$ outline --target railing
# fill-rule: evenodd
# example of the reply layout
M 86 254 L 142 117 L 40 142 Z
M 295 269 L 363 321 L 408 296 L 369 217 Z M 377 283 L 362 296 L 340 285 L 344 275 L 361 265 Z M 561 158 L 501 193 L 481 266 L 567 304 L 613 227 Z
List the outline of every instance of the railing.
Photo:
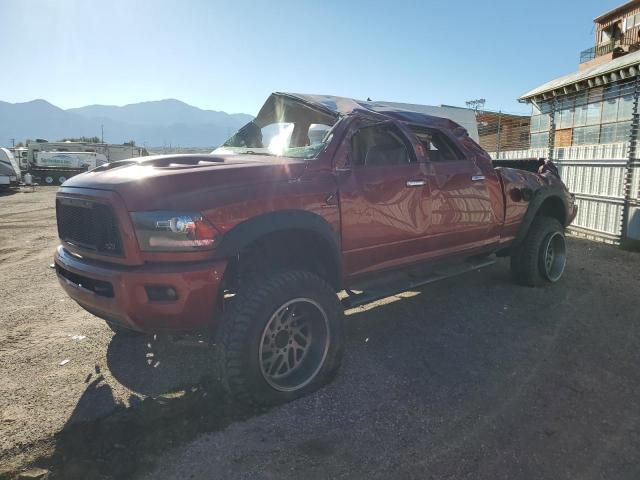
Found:
M 638 43 L 635 39 L 625 36 L 622 37 L 603 44 L 597 45 L 585 50 L 580 53 L 580 63 L 584 63 L 606 54 L 613 52 L 616 48 L 626 46 L 631 46 Z

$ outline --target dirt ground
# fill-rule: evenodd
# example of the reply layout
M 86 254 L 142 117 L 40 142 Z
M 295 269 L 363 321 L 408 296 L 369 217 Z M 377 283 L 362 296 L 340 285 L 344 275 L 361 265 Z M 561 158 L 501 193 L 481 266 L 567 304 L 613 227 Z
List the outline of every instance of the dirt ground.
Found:
M 229 403 L 220 389 L 214 356 L 208 348 L 175 345 L 159 339 L 117 339 L 103 323 L 82 310 L 64 295 L 50 266 L 56 240 L 53 188 L 39 188 L 37 192 L 0 195 L 0 374 L 0 478 L 9 478 L 30 464 L 48 468 L 51 478 L 301 478 L 638 479 L 640 470 L 640 254 L 572 238 L 566 277 L 557 285 L 540 289 L 521 288 L 510 283 L 508 261 L 500 260 L 496 266 L 347 312 L 348 332 L 344 364 L 333 383 L 313 395 L 269 411 L 251 411 Z

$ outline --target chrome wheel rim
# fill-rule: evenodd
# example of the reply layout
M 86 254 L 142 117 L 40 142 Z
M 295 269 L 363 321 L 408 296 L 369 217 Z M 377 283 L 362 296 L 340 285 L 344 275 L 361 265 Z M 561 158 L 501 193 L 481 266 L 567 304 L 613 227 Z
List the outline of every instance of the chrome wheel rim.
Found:
M 66 177 L 62 176 L 58 178 L 58 182 L 61 184 L 62 184 L 66 181 Z
M 566 264 L 566 244 L 564 236 L 561 232 L 554 232 L 548 236 L 543 244 L 542 266 L 544 275 L 549 281 L 554 282 L 558 280 L 563 274 Z
M 50 184 L 52 184 L 54 181 L 53 177 L 49 176 L 45 177 L 45 183 Z
M 261 336 L 258 359 L 262 376 L 271 387 L 279 391 L 293 391 L 303 388 L 313 380 L 324 364 L 329 346 L 329 322 L 326 314 L 321 306 L 313 300 L 308 298 L 296 298 L 280 306 L 270 318 L 265 327 Z

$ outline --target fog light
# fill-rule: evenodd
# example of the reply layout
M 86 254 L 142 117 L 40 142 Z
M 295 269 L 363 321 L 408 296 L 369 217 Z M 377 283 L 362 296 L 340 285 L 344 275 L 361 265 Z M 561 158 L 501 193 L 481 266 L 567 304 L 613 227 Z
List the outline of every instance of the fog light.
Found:
M 173 287 L 162 285 L 146 285 L 145 288 L 149 301 L 173 301 L 177 300 L 178 296 L 176 291 Z

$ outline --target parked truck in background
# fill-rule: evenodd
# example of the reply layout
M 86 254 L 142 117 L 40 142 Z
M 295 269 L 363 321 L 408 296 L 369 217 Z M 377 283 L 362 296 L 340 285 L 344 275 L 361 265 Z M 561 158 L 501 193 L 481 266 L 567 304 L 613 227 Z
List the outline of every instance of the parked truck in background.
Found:
M 21 172 L 27 172 L 29 166 L 27 157 L 28 153 L 28 147 L 14 147 L 9 149 L 13 155 L 20 168 Z
M 29 171 L 34 178 L 38 179 L 42 183 L 48 185 L 56 184 L 60 185 L 73 176 L 107 163 L 107 159 L 103 154 L 92 152 L 81 152 L 67 151 L 63 152 L 55 151 L 40 151 L 35 153 Z
M 145 148 L 127 144 L 119 145 L 99 143 L 79 142 L 49 142 L 40 140 L 27 143 L 27 155 L 23 155 L 24 163 L 21 167 L 23 171 L 31 173 L 35 180 L 43 184 L 51 185 L 56 184 L 60 185 L 69 178 L 90 169 L 105 163 L 144 156 L 148 154 Z
M 525 286 L 552 284 L 562 277 L 566 260 L 564 230 L 577 213 L 576 202 L 558 176 L 551 172 L 538 174 L 509 168 L 494 168 L 489 156 L 458 123 L 424 113 L 419 106 L 363 101 L 330 96 L 275 93 L 267 101 L 256 117 L 210 155 L 165 155 L 110 163 L 70 179 L 57 193 L 56 208 L 60 244 L 55 253 L 55 267 L 62 288 L 83 308 L 104 320 L 118 334 L 187 333 L 208 335 L 219 350 L 223 383 L 237 400 L 268 405 L 300 397 L 328 381 L 339 365 L 344 344 L 343 310 L 494 263 L 496 256 L 509 256 L 514 281 Z

